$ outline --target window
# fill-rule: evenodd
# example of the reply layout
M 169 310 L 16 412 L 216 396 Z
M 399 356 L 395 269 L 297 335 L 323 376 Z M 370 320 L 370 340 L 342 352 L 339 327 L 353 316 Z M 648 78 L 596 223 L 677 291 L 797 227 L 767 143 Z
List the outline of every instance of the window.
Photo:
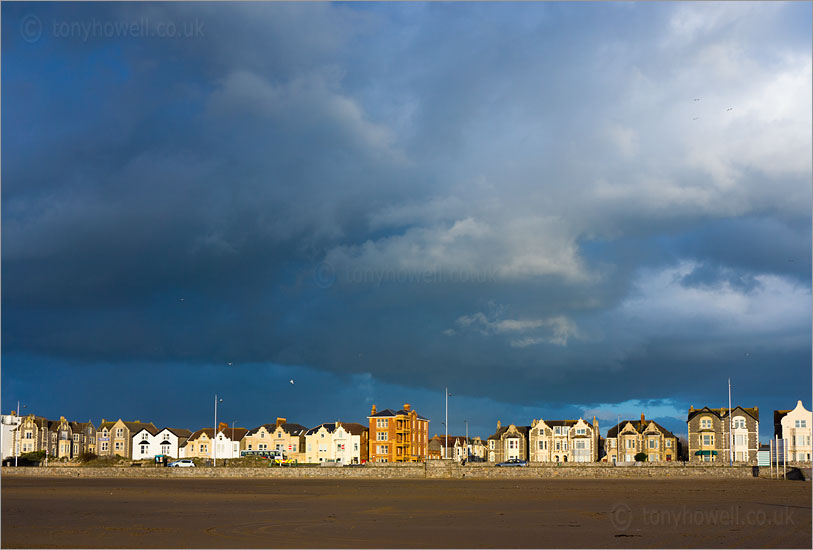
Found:
M 586 433 L 586 429 L 584 428 L 580 428 L 576 429 L 576 434 L 579 435 L 585 435 Z
M 635 441 L 631 439 L 627 439 L 626 442 L 626 448 L 629 449 L 634 449 L 635 447 Z
M 292 446 L 292 452 L 297 452 L 297 446 L 298 445 L 294 444 Z
M 519 440 L 514 438 L 510 439 L 508 439 L 508 448 L 512 450 L 515 450 L 519 448 Z
M 735 438 L 735 444 L 738 446 L 742 446 L 746 444 L 746 436 L 744 435 L 736 435 Z
M 806 420 L 796 420 L 795 423 L 795 427 L 798 428 L 805 428 L 806 426 Z
M 746 426 L 745 419 L 742 417 L 735 417 L 733 420 L 733 425 L 734 429 L 744 429 Z
M 120 442 L 116 442 L 115 445 L 115 450 L 121 450 L 122 448 L 122 443 Z
M 310 452 L 312 451 L 312 445 L 313 444 L 309 443 L 307 445 L 307 451 Z
M 108 449 L 108 443 L 107 441 L 103 441 L 102 443 L 101 441 L 101 450 L 103 451 L 107 451 Z
M 264 431 L 260 431 L 260 438 L 264 438 L 265 433 Z
M 546 450 L 546 441 L 540 441 L 538 442 L 539 446 L 539 450 Z
M 376 427 L 381 428 L 388 428 L 388 419 L 384 419 L 378 418 L 380 419 L 376 419 Z
M 144 454 L 148 453 L 149 447 L 149 445 L 145 443 L 141 445 L 141 453 Z
M 542 428 L 541 427 L 538 431 L 538 435 L 540 436 L 544 436 L 545 435 L 544 433 L 544 429 Z
M 33 432 L 31 431 L 26 431 L 25 434 L 25 439 L 33 439 Z
M 325 436 L 324 432 L 323 431 L 320 435 L 320 438 L 324 438 Z
M 658 447 L 658 441 L 655 439 L 650 438 L 648 441 L 648 445 L 649 449 L 657 449 Z
M 672 446 L 672 441 L 670 440 L 666 440 L 665 445 L 667 448 L 671 448 Z
M 713 445 L 714 443 L 714 436 L 711 434 L 704 434 L 702 440 L 703 440 L 703 444 L 704 446 L 709 445 Z
M 76 442 L 80 441 L 79 440 L 79 436 L 78 434 L 74 434 L 73 436 L 73 440 Z
M 583 440 L 579 440 L 574 442 L 574 448 L 577 450 L 582 450 L 586 449 L 585 441 Z
M 208 446 L 205 444 L 200 444 L 200 452 L 203 453 L 208 452 Z
M 387 432 L 377 432 L 377 440 L 380 441 L 385 441 L 388 439 L 387 434 L 388 436 Z
M 559 451 L 561 448 L 561 443 L 558 441 L 556 441 L 555 446 L 555 450 Z
M 489 448 L 490 450 L 494 450 L 495 448 L 495 441 L 493 440 L 489 440 Z
M 562 433 L 562 427 L 560 426 L 555 426 L 554 429 L 554 434 L 557 435 L 561 435 Z
M 116 431 L 116 437 L 122 437 L 123 435 L 123 428 L 118 428 Z
M 354 443 L 354 449 L 352 450 L 357 451 L 359 450 L 359 445 L 358 443 Z
M 710 418 L 702 418 L 700 422 L 700 428 L 703 429 L 710 429 L 712 426 L 712 422 Z

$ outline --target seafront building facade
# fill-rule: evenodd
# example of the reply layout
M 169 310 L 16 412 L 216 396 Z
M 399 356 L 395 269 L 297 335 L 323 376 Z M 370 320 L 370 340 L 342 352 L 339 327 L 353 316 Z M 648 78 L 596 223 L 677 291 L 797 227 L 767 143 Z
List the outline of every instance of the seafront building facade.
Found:
M 429 419 L 419 415 L 407 402 L 401 410 L 395 411 L 387 409 L 378 412 L 374 404 L 368 419 L 369 425 L 369 461 L 374 462 L 421 462 L 426 460 L 428 455 L 428 429 Z
M 811 441 L 813 426 L 813 413 L 804 407 L 800 399 L 793 410 L 774 410 L 774 434 L 775 438 L 784 440 L 788 461 L 810 463 L 813 452 Z
M 759 447 L 759 411 L 757 407 L 747 408 L 736 406 L 731 409 L 725 408 L 714 409 L 707 407 L 696 409 L 690 406 L 687 419 L 688 435 L 688 462 L 715 462 L 722 461 L 727 463 L 733 459 L 733 463 L 746 464 L 756 464 Z
M 636 462 L 636 455 L 645 454 L 647 462 L 672 462 L 677 460 L 679 455 L 679 440 L 674 434 L 655 421 L 646 419 L 643 412 L 639 420 L 624 420 L 615 426 L 610 428 L 605 439 L 605 456 L 601 461 L 614 462 Z
M 580 418 L 576 420 L 552 420 L 534 419 L 529 429 L 529 461 L 534 462 L 597 462 L 599 454 L 599 439 L 600 435 L 598 422 L 594 416 L 591 424 Z

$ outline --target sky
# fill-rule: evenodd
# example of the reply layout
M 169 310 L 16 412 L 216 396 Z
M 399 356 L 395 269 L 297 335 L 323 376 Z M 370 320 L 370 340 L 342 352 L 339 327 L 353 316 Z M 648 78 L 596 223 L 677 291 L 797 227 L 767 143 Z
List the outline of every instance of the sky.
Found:
M 127 419 L 192 429 L 212 425 L 214 395 L 222 399 L 218 420 L 249 428 L 283 417 L 309 427 L 336 420 L 364 422 L 372 407 L 398 409 L 406 402 L 430 420 L 430 435 L 444 432 L 447 387 L 449 433 L 487 436 L 501 424 L 529 425 L 533 419 L 598 418 L 602 434 L 620 418 L 650 417 L 677 434 L 686 434 L 687 407 L 727 407 L 730 376 L 734 406 L 760 407 L 760 438 L 772 438 L 772 410 L 811 405 L 811 96 L 811 3 L 244 3 L 14 3 L 2 3 L 2 409 L 75 420 Z

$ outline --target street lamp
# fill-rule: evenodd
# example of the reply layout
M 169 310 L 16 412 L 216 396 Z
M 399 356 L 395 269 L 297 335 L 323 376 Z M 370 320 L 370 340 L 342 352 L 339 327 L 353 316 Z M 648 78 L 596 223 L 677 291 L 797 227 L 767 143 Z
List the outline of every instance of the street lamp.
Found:
M 212 445 L 213 445 L 213 467 L 216 467 L 216 452 L 217 430 L 217 408 L 218 402 L 222 402 L 224 400 L 218 398 L 217 394 L 215 394 L 214 399 L 214 425 Z
M 464 420 L 464 421 L 466 428 L 466 460 L 468 463 L 469 457 L 470 459 L 469 443 L 468 428 L 468 424 L 467 420 Z
M 21 436 L 20 431 L 21 421 L 17 424 L 17 428 L 15 431 L 16 435 L 15 440 L 15 467 L 18 467 L 18 462 L 19 448 L 21 444 Z M 18 399 L 17 406 L 16 415 L 21 418 L 20 409 L 20 403 Z M 27 408 L 27 405 L 22 405 L 23 408 Z

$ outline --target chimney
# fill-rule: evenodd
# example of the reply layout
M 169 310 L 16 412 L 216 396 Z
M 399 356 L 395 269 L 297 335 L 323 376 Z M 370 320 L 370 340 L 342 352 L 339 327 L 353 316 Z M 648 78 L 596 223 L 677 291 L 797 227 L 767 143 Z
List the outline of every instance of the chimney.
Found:
M 101 423 L 105 423 L 106 421 L 106 419 L 102 418 Z
M 643 412 L 641 414 L 641 423 L 643 424 L 645 421 L 645 416 Z
M 376 409 L 377 411 L 375 404 L 373 404 L 372 407 L 371 412 L 371 416 L 376 414 Z
M 408 412 L 410 409 L 410 405 L 409 403 L 405 403 L 403 406 L 404 410 Z
M 287 419 L 282 417 L 277 417 L 276 422 L 275 428 L 279 427 L 281 425 L 286 423 L 287 421 Z
M 497 429 L 498 431 L 501 427 L 501 422 L 499 419 L 497 422 Z

